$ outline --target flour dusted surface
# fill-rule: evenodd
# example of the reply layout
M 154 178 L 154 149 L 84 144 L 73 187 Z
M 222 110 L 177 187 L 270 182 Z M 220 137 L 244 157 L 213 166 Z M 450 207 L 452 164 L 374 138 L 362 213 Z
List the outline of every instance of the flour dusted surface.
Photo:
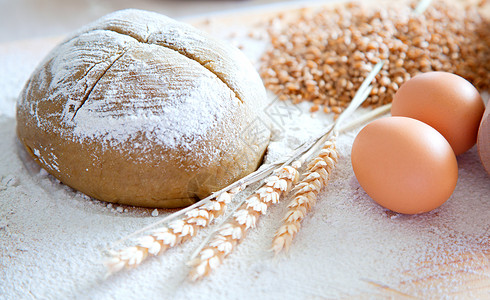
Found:
M 98 139 L 104 140 L 115 145 L 122 144 L 143 131 L 148 140 L 173 148 L 184 147 L 191 151 L 193 147 L 204 139 L 209 138 L 208 133 L 212 130 L 220 130 L 216 128 L 227 119 L 232 119 L 237 103 L 231 91 L 226 90 L 221 81 L 211 74 L 204 72 L 198 75 L 194 72 L 195 79 L 191 81 L 187 78 L 190 61 L 178 66 L 172 65 L 150 65 L 146 62 L 133 60 L 130 50 L 110 68 L 116 75 L 108 79 L 102 78 L 99 83 L 103 88 L 96 88 L 92 91 L 90 101 L 87 101 L 72 120 L 74 135 L 81 138 Z M 223 103 L 217 95 L 221 89 L 228 94 L 223 98 L 230 103 Z M 126 56 L 131 57 L 127 60 L 134 62 L 130 65 L 124 64 Z M 163 95 L 159 90 L 163 87 L 168 87 Z M 150 46 L 157 51 L 161 51 L 158 46 Z M 132 79 L 133 74 L 137 74 L 137 80 Z M 175 63 L 178 57 L 174 57 L 171 63 Z M 131 101 L 124 100 L 137 98 Z
M 103 280 L 104 269 L 100 263 L 103 258 L 103 249 L 118 238 L 154 221 L 155 210 L 121 206 L 95 201 L 60 184 L 26 157 L 15 142 L 13 119 L 2 118 L 0 133 L 5 142 L 0 146 L 1 194 L 0 236 L 1 262 L 0 275 L 7 280 L 0 283 L 0 287 L 6 294 L 22 298 L 26 289 L 38 297 L 57 298 L 70 297 L 108 299 L 113 298 L 132 299 L 136 297 L 186 299 L 219 299 L 261 297 L 267 295 L 289 299 L 308 297 L 333 297 L 362 294 L 384 296 L 391 295 L 390 291 L 375 285 L 384 285 L 407 294 L 422 296 L 427 292 L 446 293 L 465 289 L 465 275 L 473 273 L 476 279 L 485 279 L 485 267 L 478 258 L 489 250 L 488 232 L 490 225 L 487 212 L 490 208 L 486 173 L 478 163 L 475 148 L 460 158 L 460 181 L 454 194 L 448 202 L 434 212 L 418 216 L 406 216 L 389 213 L 371 201 L 353 177 L 348 155 L 354 134 L 339 138 L 339 146 L 342 157 L 327 189 L 322 193 L 313 213 L 303 224 L 302 230 L 288 254 L 275 259 L 268 250 L 275 229 L 279 224 L 285 209 L 284 204 L 272 209 L 270 214 L 261 220 L 260 226 L 250 233 L 235 253 L 212 276 L 197 285 L 184 281 L 187 269 L 185 262 L 193 250 L 210 230 L 205 230 L 194 240 L 144 264 L 140 268 Z M 302 119 L 305 131 L 291 131 L 287 136 L 295 138 L 276 141 L 274 145 L 279 148 L 294 147 L 306 133 L 322 124 L 319 119 L 306 123 L 307 113 Z M 459 257 L 466 257 L 466 265 L 458 267 Z M 416 281 L 419 277 L 426 278 L 427 286 Z M 161 216 L 170 212 L 157 210 Z
M 350 148 L 356 132 L 339 137 L 340 162 L 327 188 L 321 195 L 313 212 L 306 220 L 289 253 L 275 260 L 268 250 L 274 233 L 286 209 L 284 203 L 272 208 L 238 248 L 212 276 L 196 284 L 184 281 L 187 270 L 185 263 L 194 249 L 210 231 L 206 230 L 188 243 L 146 263 L 139 268 L 103 280 L 103 251 L 109 243 L 170 213 L 159 208 L 159 218 L 151 217 L 154 209 L 141 209 L 96 201 L 59 183 L 30 160 L 15 143 L 15 121 L 9 111 L 13 111 L 14 102 L 6 98 L 20 93 L 21 85 L 12 84 L 0 91 L 0 103 L 7 103 L 0 119 L 0 276 L 0 294 L 16 299 L 42 298 L 115 299 L 248 299 L 265 297 L 287 299 L 316 299 L 350 297 L 397 298 L 407 295 L 422 298 L 446 296 L 452 298 L 487 296 L 490 221 L 488 217 L 490 206 L 488 176 L 479 162 L 475 147 L 459 157 L 460 178 L 454 194 L 442 207 L 428 214 L 409 216 L 394 214 L 381 208 L 369 199 L 355 179 L 350 164 Z M 320 114 L 311 119 L 307 106 L 301 106 L 302 114 L 287 121 L 270 148 L 270 160 L 280 157 L 328 124 L 331 117 Z M 30 67 L 0 69 L 0 78 L 12 77 L 11 81 L 26 80 L 32 69 L 45 53 L 39 53 L 39 43 L 33 43 L 34 51 L 14 51 L 0 58 L 0 66 L 8 65 L 5 60 L 21 61 Z M 470 284 L 481 289 L 471 291 Z

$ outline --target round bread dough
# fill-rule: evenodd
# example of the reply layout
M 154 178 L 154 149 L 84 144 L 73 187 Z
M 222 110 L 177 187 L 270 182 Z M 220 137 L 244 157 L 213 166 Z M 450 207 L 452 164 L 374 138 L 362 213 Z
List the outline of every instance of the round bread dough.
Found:
M 266 104 L 265 89 L 259 76 L 249 61 L 239 50 L 192 27 L 156 13 L 138 10 L 123 10 L 108 15 L 83 28 L 54 49 L 35 70 L 20 95 L 17 107 L 17 132 L 20 140 L 34 159 L 45 169 L 65 184 L 90 196 L 105 201 L 139 206 L 168 208 L 186 206 L 230 184 L 255 170 L 260 163 L 270 138 L 270 131 L 263 110 Z

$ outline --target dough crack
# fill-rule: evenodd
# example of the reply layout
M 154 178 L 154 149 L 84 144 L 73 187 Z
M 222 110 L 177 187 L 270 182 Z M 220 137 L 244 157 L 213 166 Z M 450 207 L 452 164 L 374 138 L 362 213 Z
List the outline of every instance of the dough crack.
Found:
M 90 86 L 89 87 L 85 93 L 79 105 L 75 110 L 72 118 L 70 119 L 73 121 L 81 107 L 85 104 L 94 88 L 103 77 L 109 70 L 123 55 L 127 53 L 128 49 L 124 49 L 122 53 L 117 56 L 108 66 L 97 78 L 94 83 Z M 95 64 L 86 72 L 85 76 L 94 68 L 97 64 Z
M 151 35 L 150 29 L 148 25 L 146 25 L 146 36 L 144 40 L 144 43 L 148 43 L 149 38 Z
M 161 46 L 162 46 L 171 50 L 175 51 L 189 59 L 194 60 L 213 74 L 229 88 L 234 94 L 237 99 L 242 103 L 243 103 L 243 101 L 233 87 L 220 75 L 216 72 L 210 67 L 208 66 L 209 64 L 214 62 L 214 60 L 209 60 L 201 61 L 194 56 L 195 55 L 190 54 L 184 49 L 180 49 L 177 47 L 171 45 L 173 44 L 160 45 L 162 44 L 155 44 Z
M 137 41 L 144 44 L 151 45 L 161 46 L 174 51 L 185 57 L 198 63 L 214 75 L 230 89 L 230 90 L 241 103 L 243 103 L 243 99 L 240 97 L 238 92 L 229 84 L 225 78 L 216 72 L 208 65 L 216 61 L 211 59 L 202 61 L 195 56 L 189 53 L 184 49 L 180 49 L 167 41 L 160 41 L 163 43 L 150 43 L 149 41 L 152 34 L 148 26 L 147 27 L 147 33 L 146 37 L 142 38 L 136 34 L 132 34 L 124 31 L 117 28 L 107 28 L 103 30 L 105 30 L 113 32 L 133 38 Z

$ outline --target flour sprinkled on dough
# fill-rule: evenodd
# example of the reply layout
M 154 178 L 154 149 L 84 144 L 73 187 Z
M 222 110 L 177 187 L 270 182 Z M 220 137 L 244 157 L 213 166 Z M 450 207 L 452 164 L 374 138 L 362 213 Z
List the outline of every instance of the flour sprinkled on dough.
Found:
M 17 113 L 19 137 L 33 158 L 49 172 L 67 185 L 98 199 L 126 204 L 157 207 L 180 207 L 189 205 L 255 170 L 260 163 L 271 136 L 263 109 L 266 105 L 266 93 L 260 77 L 246 56 L 237 49 L 190 26 L 155 13 L 137 10 L 125 10 L 110 14 L 83 28 L 53 50 L 33 73 L 20 96 Z M 242 133 L 255 122 L 265 134 L 263 140 Z M 32 149 L 40 150 L 39 155 L 34 155 Z M 256 122 L 262 116 L 262 122 Z

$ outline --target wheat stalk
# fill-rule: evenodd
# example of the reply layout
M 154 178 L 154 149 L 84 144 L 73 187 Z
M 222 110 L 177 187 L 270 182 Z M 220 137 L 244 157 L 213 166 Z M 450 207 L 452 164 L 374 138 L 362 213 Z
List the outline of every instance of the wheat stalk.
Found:
M 207 275 L 221 264 L 225 257 L 231 253 L 242 240 L 249 229 L 255 227 L 260 216 L 266 214 L 268 207 L 272 204 L 278 203 L 282 195 L 287 194 L 298 180 L 299 174 L 297 170 L 302 163 L 296 161 L 290 166 L 284 166 L 275 170 L 274 173 L 265 180 L 265 184 L 243 202 L 233 214 L 231 219 L 228 220 L 220 226 L 209 242 L 205 244 L 194 258 L 190 260 L 189 264 L 193 267 L 190 273 L 190 279 L 195 281 Z
M 277 231 L 272 243 L 272 249 L 276 255 L 283 250 L 288 250 L 294 238 L 301 226 L 301 222 L 305 217 L 308 212 L 316 202 L 318 193 L 325 187 L 329 180 L 332 171 L 338 160 L 338 152 L 336 148 L 336 135 L 333 135 L 323 146 L 318 155 L 307 164 L 307 169 L 305 174 L 303 174 L 303 178 L 294 188 L 295 192 L 294 197 L 288 206 L 288 210 L 283 220 L 283 224 Z
M 130 268 L 135 267 L 142 263 L 148 256 L 155 256 L 160 254 L 172 247 L 181 244 L 196 235 L 197 231 L 209 225 L 214 219 L 223 214 L 227 206 L 235 195 L 242 190 L 241 186 L 222 193 L 204 205 L 193 209 L 185 213 L 184 217 L 171 222 L 166 226 L 156 229 L 150 234 L 142 237 L 137 240 L 136 245 L 117 251 L 111 251 L 111 258 L 104 262 L 108 270 L 108 275 L 119 271 L 125 268 Z

